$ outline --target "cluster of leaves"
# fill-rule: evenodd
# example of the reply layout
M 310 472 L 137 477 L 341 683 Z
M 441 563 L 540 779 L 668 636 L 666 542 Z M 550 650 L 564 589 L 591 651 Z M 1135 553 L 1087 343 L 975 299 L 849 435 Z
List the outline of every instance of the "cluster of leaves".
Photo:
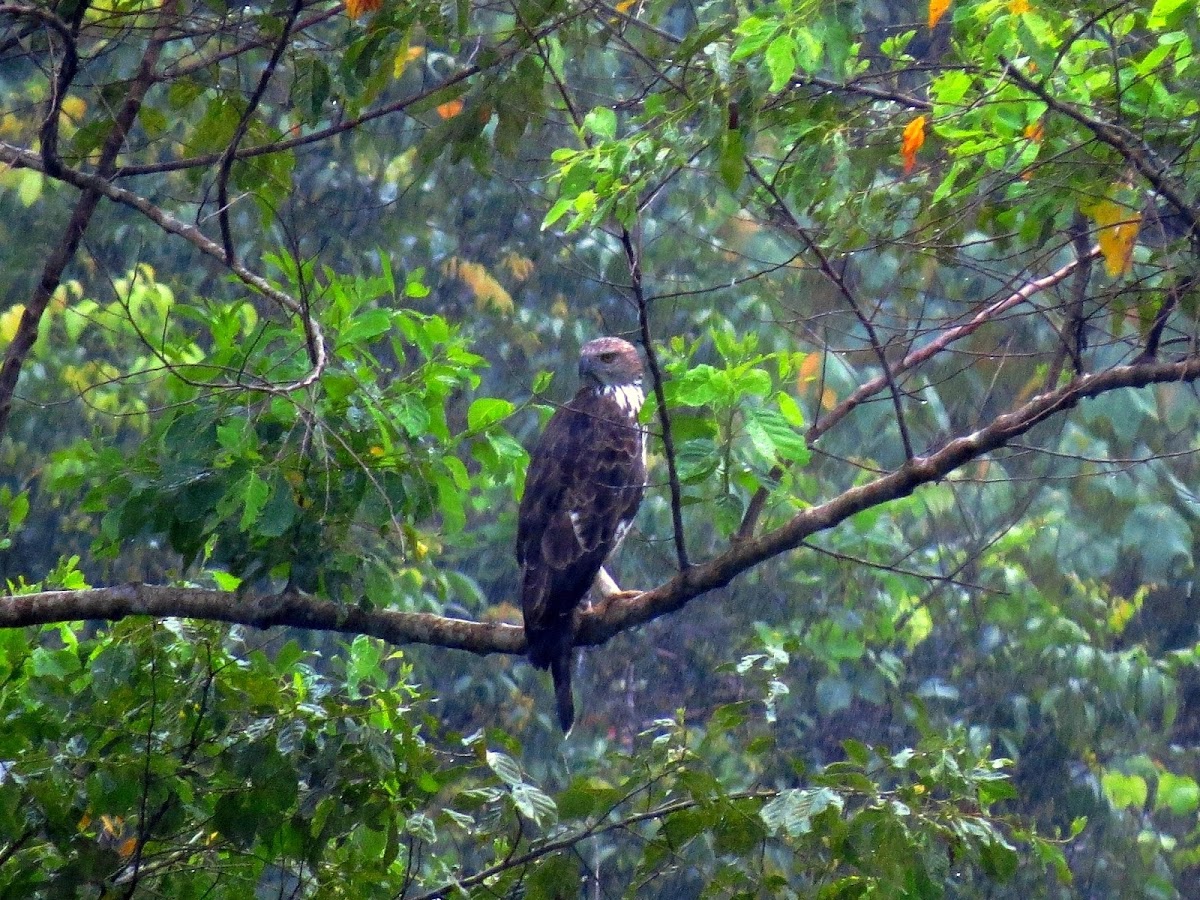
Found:
M 703 504 L 705 519 L 716 524 L 717 534 L 727 537 L 735 531 L 750 499 L 761 488 L 771 488 L 782 502 L 791 497 L 794 482 L 786 468 L 805 465 L 811 456 L 803 435 L 805 417 L 792 391 L 803 355 L 785 351 L 759 351 L 759 337 L 754 333 L 738 336 L 727 327 L 710 329 L 708 340 L 675 338 L 667 345 L 664 366 L 668 379 L 664 387 L 676 442 L 676 462 L 685 505 Z M 697 356 L 711 343 L 717 365 L 697 361 Z M 658 411 L 653 397 L 642 415 L 652 424 Z
M 6 896 L 58 895 L 66 886 L 111 890 L 145 889 L 178 897 L 236 897 L 269 890 L 291 896 L 380 896 L 456 885 L 468 895 L 491 896 L 519 889 L 532 898 L 570 895 L 585 881 L 696 890 L 709 897 L 765 888 L 774 896 L 937 896 L 968 867 L 991 877 L 1008 878 L 1018 862 L 1015 842 L 1027 842 L 1066 879 L 1059 847 L 1014 827 L 992 807 L 1014 795 L 999 762 L 958 734 L 928 738 L 914 749 L 894 754 L 848 742 L 843 761 L 810 773 L 787 760 L 744 706 L 724 707 L 699 730 L 672 720 L 655 724 L 633 753 L 576 773 L 556 792 L 539 787 L 516 761 L 521 745 L 496 733 L 462 738 L 441 734 L 400 653 L 387 654 L 372 640 L 359 637 L 332 659 L 239 631 L 170 621 L 130 622 L 99 631 L 50 625 L 32 646 L 15 630 L 0 638 L 0 712 L 7 724 L 0 745 L 0 869 Z M 730 737 L 757 731 L 747 756 Z M 481 828 L 495 836 L 490 846 L 473 839 Z M 589 860 L 610 859 L 604 872 Z
M 352 280 L 324 272 L 318 298 L 334 359 L 314 386 L 300 394 L 274 388 L 305 373 L 305 334 L 299 324 L 276 324 L 245 303 L 180 304 L 144 269 L 130 280 L 142 284 L 104 309 L 88 298 L 67 305 L 56 320 L 75 330 L 73 341 L 142 342 L 145 353 L 120 380 L 101 362 L 94 383 L 79 388 L 101 410 L 121 409 L 138 442 L 133 452 L 107 439 L 82 439 L 56 454 L 50 472 L 52 489 L 67 494 L 86 487 L 82 509 L 100 517 L 95 553 L 113 558 L 133 541 L 163 541 L 187 566 L 209 566 L 221 587 L 232 590 L 244 582 L 284 585 L 375 606 L 423 606 L 431 596 L 474 592 L 466 579 L 428 581 L 425 561 L 441 540 L 453 540 L 463 529 L 466 501 L 478 484 L 511 483 L 523 469 L 524 451 L 501 428 L 513 404 L 481 397 L 467 410 L 465 426 L 452 421 L 453 404 L 478 381 L 483 362 L 444 319 L 397 305 L 399 293 L 412 302 L 428 293 L 416 272 L 399 286 L 386 264 L 382 275 Z M 470 473 L 459 455 L 472 445 L 479 464 Z M 289 273 L 316 283 L 311 271 Z

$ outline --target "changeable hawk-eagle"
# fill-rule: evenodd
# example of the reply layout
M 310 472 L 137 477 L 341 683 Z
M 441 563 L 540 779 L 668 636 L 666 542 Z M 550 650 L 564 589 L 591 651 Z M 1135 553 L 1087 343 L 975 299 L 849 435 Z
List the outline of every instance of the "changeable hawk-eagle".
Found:
M 637 419 L 644 400 L 641 360 L 633 344 L 615 337 L 600 337 L 583 345 L 579 366 L 580 388 L 573 399 L 554 413 L 532 451 L 523 498 L 520 504 L 516 553 L 521 569 L 521 595 L 529 657 L 534 666 L 550 670 L 554 682 L 558 719 L 564 732 L 569 731 L 574 719 L 570 672 L 575 610 L 593 585 L 607 598 L 622 592 L 602 566 L 624 538 L 642 500 L 646 475 L 646 436 Z

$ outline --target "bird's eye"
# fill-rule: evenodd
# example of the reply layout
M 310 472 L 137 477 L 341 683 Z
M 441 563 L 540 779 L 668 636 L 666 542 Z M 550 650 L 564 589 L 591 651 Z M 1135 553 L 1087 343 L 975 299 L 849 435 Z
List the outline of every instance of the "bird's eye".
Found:
M 609 363 L 614 362 L 617 358 L 617 354 L 614 352 L 606 352 L 599 355 L 600 360 L 605 363 Z

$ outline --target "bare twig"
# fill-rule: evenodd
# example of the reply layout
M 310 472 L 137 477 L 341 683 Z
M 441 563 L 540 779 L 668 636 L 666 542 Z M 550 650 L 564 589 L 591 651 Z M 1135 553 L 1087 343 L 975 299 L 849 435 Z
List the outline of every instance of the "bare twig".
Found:
M 44 166 L 49 174 L 54 175 L 61 165 L 58 154 L 59 124 L 62 104 L 78 70 L 78 57 L 75 37 L 67 23 L 49 10 L 23 4 L 0 4 L 0 15 L 34 18 L 57 34 L 62 44 L 62 61 L 56 69 L 49 96 L 47 113 L 39 132 L 40 147 Z
M 928 343 L 893 364 L 892 373 L 897 376 L 925 362 L 943 351 L 952 344 L 970 335 L 983 326 L 1039 293 L 1063 281 L 1081 264 L 1084 258 L 1076 258 L 1045 277 L 1028 282 L 1012 294 L 985 307 L 964 323 L 945 330 Z M 805 434 L 806 439 L 811 445 L 870 397 L 878 393 L 889 384 L 882 374 L 861 385 L 824 417 L 814 421 Z M 759 490 L 751 500 L 737 534 L 737 540 L 745 540 L 751 535 L 767 499 L 767 489 Z M 1099 246 L 1093 246 L 1085 259 L 1093 259 L 1100 254 Z
M 998 59 L 1006 68 L 1006 75 L 1014 82 L 1046 103 L 1048 107 L 1066 116 L 1086 128 L 1099 140 L 1114 149 L 1153 187 L 1155 191 L 1171 204 L 1188 225 L 1189 238 L 1194 244 L 1200 240 L 1200 212 L 1185 199 L 1183 190 L 1169 173 L 1169 168 L 1147 144 L 1123 126 L 1104 121 L 1079 109 L 1073 105 L 1061 100 L 1042 83 L 1036 82 L 1003 57 Z
M 827 256 L 807 230 L 803 227 L 772 183 L 765 179 L 748 157 L 745 161 L 748 170 L 761 187 L 771 196 L 777 213 L 785 219 L 785 230 L 800 239 L 817 260 L 819 270 L 834 286 L 842 296 L 864 329 L 869 343 L 879 362 L 883 376 L 889 389 L 906 460 L 913 459 L 913 451 L 899 390 L 894 378 L 894 373 L 870 317 L 864 314 L 855 296 L 849 289 L 842 274 L 834 268 Z
M 1183 277 L 1176 283 L 1167 288 L 1160 307 L 1148 332 L 1142 358 L 1152 360 L 1156 358 L 1160 346 L 1163 333 L 1171 314 L 1178 305 L 1180 300 L 1196 288 L 1197 276 L 1193 275 L 1188 275 Z
M 217 177 L 218 219 L 227 264 L 231 264 L 236 260 L 230 224 L 229 209 L 228 183 L 237 151 L 283 54 L 291 39 L 293 27 L 302 9 L 303 0 L 293 0 L 278 40 L 253 92 L 250 97 L 234 132 L 222 153 Z
M 638 311 L 639 327 L 656 398 L 670 491 L 674 539 L 677 561 L 680 571 L 686 571 L 690 565 L 686 547 L 682 516 L 682 493 L 678 473 L 671 421 L 666 401 L 662 374 L 653 345 L 649 322 L 648 303 L 643 289 L 642 274 L 639 253 L 628 227 L 622 226 L 621 239 L 631 277 L 631 284 Z
M 1059 346 L 1048 369 L 1045 385 L 1046 389 L 1053 388 L 1058 381 L 1066 358 L 1070 358 L 1074 375 L 1083 373 L 1083 354 L 1086 348 L 1086 323 L 1084 311 L 1094 258 L 1093 247 L 1087 225 L 1082 213 L 1076 212 L 1068 231 L 1078 264 L 1075 271 L 1063 324 L 1059 334 Z

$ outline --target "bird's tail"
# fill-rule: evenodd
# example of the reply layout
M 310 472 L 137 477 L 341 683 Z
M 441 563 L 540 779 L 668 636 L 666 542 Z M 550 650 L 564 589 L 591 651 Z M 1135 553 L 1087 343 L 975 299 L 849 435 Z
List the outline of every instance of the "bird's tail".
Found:
M 569 651 L 555 655 L 550 661 L 550 669 L 554 685 L 558 719 L 564 734 L 568 733 L 572 726 L 575 714 L 573 700 L 571 682 L 571 655 Z

